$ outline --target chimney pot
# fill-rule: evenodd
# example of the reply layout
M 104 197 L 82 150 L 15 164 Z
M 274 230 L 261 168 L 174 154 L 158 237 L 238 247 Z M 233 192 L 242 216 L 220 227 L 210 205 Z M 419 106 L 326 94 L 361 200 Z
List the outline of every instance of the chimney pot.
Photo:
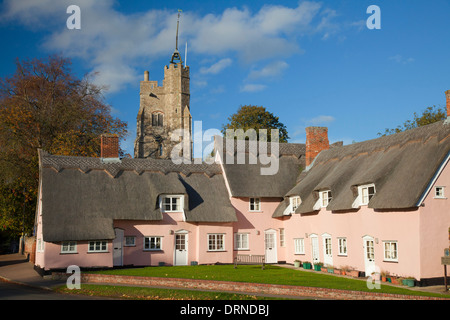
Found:
M 315 158 L 321 151 L 329 149 L 328 128 L 326 127 L 307 127 L 306 130 L 306 155 L 305 153 L 306 166 L 308 166 L 312 163 Z
M 119 139 L 117 135 L 115 134 L 102 134 L 101 137 L 101 158 L 104 159 L 109 158 L 118 159 L 119 157 Z
M 144 74 L 144 81 L 149 81 L 149 71 L 145 71 Z

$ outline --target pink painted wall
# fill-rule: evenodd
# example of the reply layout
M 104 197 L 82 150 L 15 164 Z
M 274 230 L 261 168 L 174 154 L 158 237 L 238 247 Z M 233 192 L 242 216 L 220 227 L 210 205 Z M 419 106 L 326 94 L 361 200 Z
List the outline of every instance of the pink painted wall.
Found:
M 444 249 L 450 247 L 449 239 L 450 217 L 450 202 L 448 198 L 450 195 L 450 167 L 447 165 L 431 188 L 430 192 L 425 199 L 423 208 L 421 206 L 420 227 L 419 231 L 420 237 L 420 269 L 422 277 L 427 278 L 444 276 L 444 267 L 440 264 L 441 258 L 444 254 Z M 444 199 L 435 198 L 435 186 L 444 186 Z
M 280 198 L 261 198 L 260 212 L 251 212 L 249 209 L 249 198 L 231 198 L 231 203 L 235 208 L 238 222 L 234 223 L 233 230 L 234 233 L 249 233 L 249 250 L 235 250 L 235 254 L 247 254 L 264 255 L 265 253 L 264 232 L 269 229 L 275 229 L 277 236 L 277 255 L 278 261 L 286 260 L 285 254 L 286 248 L 280 246 L 280 228 L 284 227 L 282 220 L 272 218 L 273 213 L 279 204 L 281 200 Z
M 221 224 L 215 223 L 196 223 L 182 222 L 182 213 L 163 213 L 163 221 L 140 221 L 122 220 L 114 222 L 114 227 L 120 228 L 124 230 L 124 236 L 136 236 L 135 246 L 123 246 L 123 265 L 147 266 L 150 265 L 155 266 L 162 262 L 168 265 L 174 265 L 175 234 L 177 231 L 186 230 L 188 239 L 188 265 L 194 260 L 201 264 L 206 264 L 219 262 L 226 263 L 232 262 L 232 227 L 230 223 Z M 208 251 L 208 233 L 219 233 L 225 235 L 225 249 L 222 251 Z M 162 250 L 148 251 L 144 251 L 144 236 L 158 236 L 162 237 Z
M 335 213 L 322 209 L 316 214 L 303 215 L 295 214 L 289 219 L 285 221 L 287 248 L 287 262 L 292 263 L 295 259 L 312 262 L 312 251 L 311 234 L 318 234 L 320 262 L 324 262 L 323 234 L 331 234 L 332 244 L 332 263 L 334 267 L 350 266 L 361 271 L 365 270 L 363 242 L 363 237 L 367 235 L 373 237 L 375 241 L 374 245 L 375 263 L 381 270 L 388 270 L 391 274 L 419 276 L 419 260 L 418 249 L 419 241 L 417 235 L 419 224 L 419 211 L 389 212 L 375 212 L 363 205 L 357 212 Z M 394 240 L 398 242 L 398 262 L 384 262 L 384 240 Z M 345 237 L 347 241 L 347 256 L 338 256 L 338 241 L 339 237 Z M 304 238 L 305 254 L 295 254 L 294 247 L 294 238 Z

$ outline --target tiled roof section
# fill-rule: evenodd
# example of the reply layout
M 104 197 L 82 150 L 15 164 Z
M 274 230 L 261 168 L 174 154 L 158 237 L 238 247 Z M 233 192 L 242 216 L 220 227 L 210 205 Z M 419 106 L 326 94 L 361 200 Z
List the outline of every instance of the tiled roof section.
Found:
M 48 168 L 53 168 L 58 172 L 64 169 L 78 169 L 86 174 L 90 170 L 103 170 L 112 177 L 116 177 L 121 171 L 133 171 L 139 174 L 146 172 L 159 172 L 165 174 L 174 172 L 188 176 L 193 173 L 203 173 L 210 177 L 222 173 L 219 165 L 202 163 L 203 164 L 174 164 L 171 160 L 141 159 L 136 159 L 124 158 L 119 162 L 108 163 L 99 158 L 89 157 L 63 156 L 52 155 L 46 152 L 41 150 L 42 158 L 42 166 Z

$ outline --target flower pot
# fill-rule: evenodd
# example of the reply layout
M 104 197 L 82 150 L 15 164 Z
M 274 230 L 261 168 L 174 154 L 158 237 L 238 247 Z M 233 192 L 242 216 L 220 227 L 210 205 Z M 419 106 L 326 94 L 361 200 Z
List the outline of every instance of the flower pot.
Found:
M 349 275 L 353 277 L 359 277 L 359 271 L 355 270 L 351 270 L 353 271 L 349 271 Z
M 321 271 L 321 266 L 319 265 L 314 265 L 314 270 L 317 271 Z
M 341 270 L 338 269 L 334 269 L 333 273 L 334 271 L 334 274 L 336 274 L 340 275 L 341 274 Z
M 347 273 L 345 270 L 340 270 L 340 274 L 345 276 Z
M 311 263 L 307 262 L 304 262 L 303 264 L 303 268 L 306 269 L 311 269 Z
M 299 268 L 300 266 L 300 261 L 294 261 L 294 267 Z
M 402 279 L 403 286 L 404 285 L 411 287 L 414 287 L 415 285 L 415 280 L 413 279 Z
M 381 279 L 382 282 L 387 282 L 387 277 L 386 276 L 382 276 Z
M 392 284 L 396 284 L 396 285 L 400 284 L 399 280 L 397 278 L 393 277 L 391 277 L 391 282 Z
M 330 273 L 334 273 L 334 269 L 332 268 L 327 268 L 327 272 Z
M 328 269 L 325 267 L 321 267 L 321 271 L 324 272 L 328 272 Z

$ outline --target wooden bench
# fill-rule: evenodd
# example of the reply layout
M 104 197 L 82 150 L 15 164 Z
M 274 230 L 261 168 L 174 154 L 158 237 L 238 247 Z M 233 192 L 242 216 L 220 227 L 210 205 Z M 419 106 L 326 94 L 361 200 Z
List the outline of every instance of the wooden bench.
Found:
M 239 254 L 235 257 L 234 262 L 234 269 L 235 267 L 236 269 L 238 264 L 245 265 L 243 264 L 251 265 L 262 264 L 262 270 L 266 269 L 265 268 L 265 255 L 245 255 Z

